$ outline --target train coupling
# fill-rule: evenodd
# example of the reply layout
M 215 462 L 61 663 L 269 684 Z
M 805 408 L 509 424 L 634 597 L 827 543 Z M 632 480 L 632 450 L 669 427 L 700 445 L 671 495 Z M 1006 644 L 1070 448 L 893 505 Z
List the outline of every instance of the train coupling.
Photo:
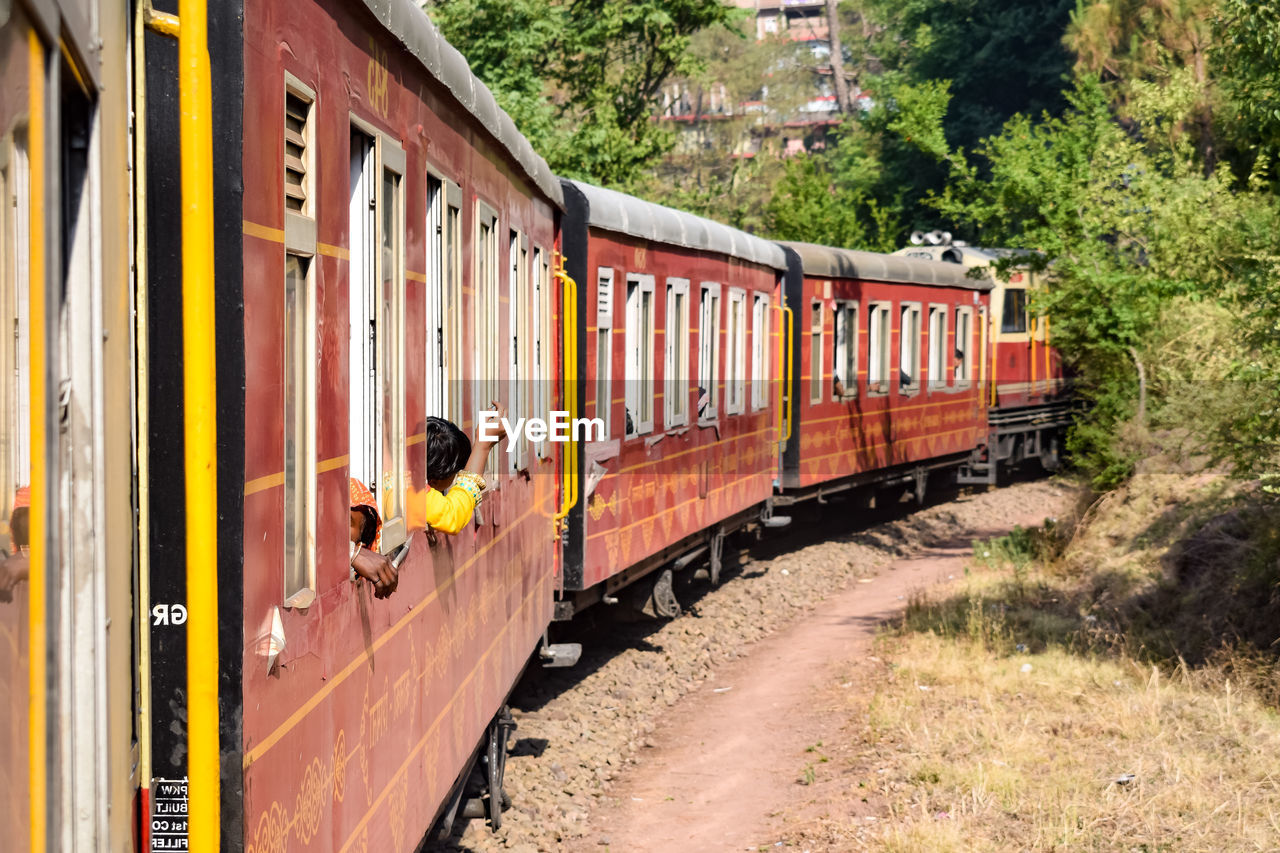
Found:
M 574 666 L 580 658 L 582 653 L 582 645 L 577 643 L 544 644 L 538 653 L 544 668 L 561 668 Z

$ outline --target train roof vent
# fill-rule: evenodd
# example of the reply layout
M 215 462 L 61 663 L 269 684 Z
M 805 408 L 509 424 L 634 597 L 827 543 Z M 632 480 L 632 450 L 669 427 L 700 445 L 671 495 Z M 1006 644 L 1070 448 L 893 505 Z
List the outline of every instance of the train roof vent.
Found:
M 286 93 L 284 139 L 284 187 L 286 210 L 307 214 L 308 183 L 307 176 L 309 125 L 311 103 L 302 97 L 290 91 Z

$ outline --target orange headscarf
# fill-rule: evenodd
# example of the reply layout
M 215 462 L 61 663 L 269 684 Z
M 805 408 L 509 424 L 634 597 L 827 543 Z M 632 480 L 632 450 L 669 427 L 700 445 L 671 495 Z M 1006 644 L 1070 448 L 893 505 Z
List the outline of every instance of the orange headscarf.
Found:
M 349 480 L 349 497 L 351 509 L 361 511 L 374 520 L 375 524 L 375 530 L 372 543 L 364 543 L 373 550 L 379 550 L 382 523 L 375 499 L 372 493 L 365 485 L 351 476 Z

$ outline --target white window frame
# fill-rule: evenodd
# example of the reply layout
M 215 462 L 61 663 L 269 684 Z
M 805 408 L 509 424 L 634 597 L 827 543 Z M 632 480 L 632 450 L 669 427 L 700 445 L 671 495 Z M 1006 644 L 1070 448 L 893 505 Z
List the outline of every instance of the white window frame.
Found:
M 551 360 L 549 351 L 550 341 L 550 264 L 548 252 L 541 246 L 534 245 L 532 272 L 534 278 L 533 285 L 532 322 L 533 336 L 531 340 L 533 373 L 532 402 L 532 415 L 549 421 L 551 376 L 550 371 Z M 550 451 L 549 438 L 531 442 L 538 459 L 546 458 Z
M 532 281 L 529 268 L 529 244 L 527 235 L 512 229 L 509 233 L 507 305 L 508 331 L 508 389 L 507 402 L 510 421 L 514 423 L 529 416 L 532 376 L 529 341 L 530 337 L 530 308 Z M 529 441 L 522 435 L 519 440 L 508 439 L 507 469 L 511 474 L 527 469 L 529 462 Z
M 596 306 L 596 371 L 594 392 L 596 401 L 595 416 L 604 422 L 604 439 L 608 439 L 612 433 L 611 426 L 612 401 L 611 396 L 613 353 L 613 307 L 615 272 L 613 268 L 599 267 L 597 271 Z
M 356 151 L 351 152 L 350 240 L 351 380 L 349 464 L 353 475 L 361 479 L 373 492 L 383 521 L 381 545 L 384 554 L 398 547 L 407 537 L 404 513 L 405 487 L 405 342 L 406 160 L 404 149 L 395 141 L 352 115 L 352 132 L 374 142 L 358 165 Z M 392 269 L 387 271 L 383 248 L 386 227 L 383 222 L 386 205 L 394 202 Z M 388 173 L 395 177 L 395 199 L 388 200 L 383 185 Z M 390 397 L 390 448 L 386 446 L 387 431 L 383 397 Z M 372 205 L 367 187 L 358 188 L 373 176 Z M 393 291 L 388 299 L 382 282 L 391 280 Z M 371 329 L 370 335 L 358 334 L 356 330 L 367 323 Z
M 858 390 L 858 379 L 860 364 L 860 304 L 855 300 L 836 300 L 834 312 L 834 331 L 835 339 L 833 352 L 832 399 L 837 401 L 856 397 Z M 835 391 L 835 380 L 838 375 L 842 377 L 843 396 L 836 396 Z
M 823 403 L 826 373 L 825 368 L 825 349 L 824 345 L 825 313 L 824 301 L 818 298 L 810 301 L 809 324 L 810 350 L 810 398 L 811 404 Z
M 500 356 L 501 338 L 499 310 L 503 264 L 501 249 L 501 223 L 495 208 L 478 198 L 474 205 L 475 214 L 472 274 L 473 336 L 471 344 L 473 371 L 472 375 L 474 418 L 480 411 L 487 410 L 491 401 L 498 400 L 500 393 Z M 499 454 L 490 454 L 484 471 L 491 488 L 500 488 L 500 482 L 497 477 Z M 481 523 L 480 516 L 476 516 L 477 524 Z
M 745 407 L 746 343 L 746 290 L 739 288 L 729 288 L 728 300 L 727 342 L 729 350 L 726 360 L 726 402 L 725 409 L 728 416 L 742 413 Z
M 703 390 L 699 397 L 699 403 L 703 393 L 707 396 L 708 404 L 697 414 L 700 422 L 714 422 L 718 416 L 720 372 L 721 286 L 714 282 L 702 282 L 700 289 L 698 340 L 699 344 L 699 362 L 698 387 Z
M 751 406 L 756 411 L 764 409 L 768 402 L 768 388 L 770 369 L 770 349 L 768 345 L 770 334 L 771 300 L 769 295 L 764 293 L 753 293 L 752 329 Z
M 667 429 L 688 425 L 689 420 L 689 371 L 690 281 L 684 278 L 667 278 L 666 311 L 664 318 L 664 424 Z M 677 298 L 682 302 L 682 317 L 675 318 Z
M 942 389 L 948 385 L 948 367 L 947 350 L 948 328 L 948 313 L 947 306 L 940 304 L 931 304 L 929 308 L 928 331 L 928 362 L 927 381 L 929 389 Z
M 627 438 L 652 433 L 654 425 L 654 392 L 653 385 L 656 312 L 655 279 L 653 275 L 629 274 L 626 279 L 627 285 L 626 375 L 625 388 L 626 411 L 631 415 L 633 429 L 627 432 Z M 641 317 L 641 308 L 646 293 L 650 301 L 650 310 L 647 326 Z
M 427 172 L 426 236 L 426 258 L 425 377 L 424 414 L 461 422 L 461 395 L 455 392 L 459 364 L 461 315 L 460 269 L 456 255 L 460 235 L 453 232 L 460 227 L 461 192 L 459 186 L 433 170 Z
M 911 395 L 919 392 L 921 385 L 921 374 L 922 304 L 918 302 L 901 302 L 900 306 L 899 347 L 899 372 L 898 385 L 900 393 Z M 902 382 L 903 375 L 910 378 L 908 382 Z
M 883 395 L 889 393 L 892 380 L 892 330 L 891 321 L 892 303 L 887 301 L 876 301 L 868 304 L 868 366 L 867 389 L 869 395 Z
M 973 319 L 973 308 L 969 306 L 958 306 L 955 311 L 955 337 L 953 346 L 954 362 L 952 373 L 956 388 L 968 387 L 972 380 L 974 324 Z

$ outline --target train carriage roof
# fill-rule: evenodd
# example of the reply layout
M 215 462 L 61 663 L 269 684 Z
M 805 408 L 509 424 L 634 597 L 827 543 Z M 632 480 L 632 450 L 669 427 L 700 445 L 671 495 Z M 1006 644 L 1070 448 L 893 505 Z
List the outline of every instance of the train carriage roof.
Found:
M 968 276 L 966 267 L 961 264 L 910 257 L 836 248 L 806 243 L 782 241 L 779 245 L 796 253 L 800 260 L 803 272 L 807 275 L 953 287 L 984 291 L 992 290 L 993 283 L 989 277 L 977 279 Z
M 786 268 L 785 255 L 778 245 L 729 226 L 615 191 L 565 178 L 564 182 L 584 194 L 588 204 L 588 226 L 690 249 L 721 254 L 781 270 Z
M 363 0 L 364 4 L 385 28 L 422 64 L 429 74 L 446 87 L 463 107 L 502 145 L 539 189 L 562 210 L 564 205 L 562 187 L 545 161 L 517 129 L 513 121 L 498 105 L 489 89 L 474 75 L 462 54 L 444 39 L 422 9 L 411 0 Z

